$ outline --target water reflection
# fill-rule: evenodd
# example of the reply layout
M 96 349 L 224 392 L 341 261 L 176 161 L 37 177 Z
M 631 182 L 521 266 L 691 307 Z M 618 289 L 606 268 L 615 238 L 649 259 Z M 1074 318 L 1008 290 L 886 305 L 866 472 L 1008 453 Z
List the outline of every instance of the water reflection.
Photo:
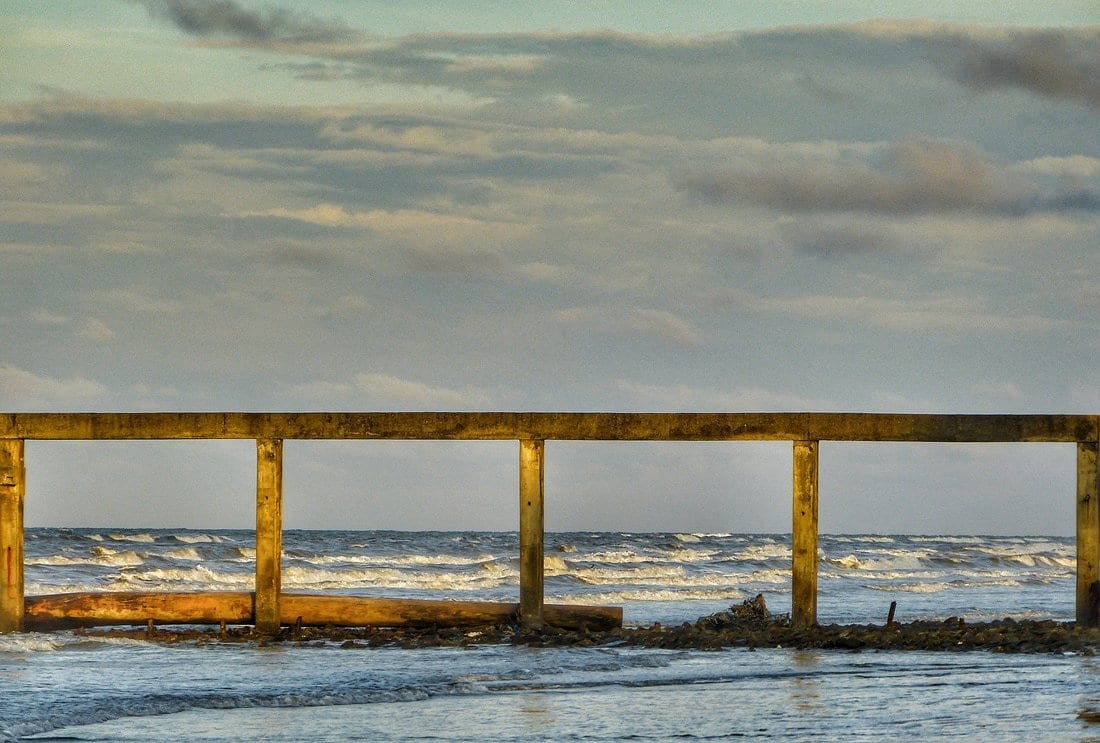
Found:
M 544 693 L 525 694 L 519 708 L 521 724 L 531 733 L 536 733 L 550 729 L 554 727 L 556 720 L 550 701 Z
M 792 651 L 792 660 L 794 667 L 801 672 L 791 677 L 790 695 L 792 708 L 800 713 L 815 713 L 824 709 L 821 699 L 821 682 L 819 673 L 822 660 L 821 652 L 813 649 Z

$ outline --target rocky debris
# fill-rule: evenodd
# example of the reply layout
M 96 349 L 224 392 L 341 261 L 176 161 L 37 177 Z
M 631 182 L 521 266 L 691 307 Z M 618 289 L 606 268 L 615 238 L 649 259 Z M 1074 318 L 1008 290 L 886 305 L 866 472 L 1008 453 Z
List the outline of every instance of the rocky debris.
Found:
M 758 594 L 755 598 L 745 600 L 739 605 L 732 605 L 729 610 L 720 612 L 701 618 L 695 623 L 696 627 L 706 630 L 719 631 L 729 629 L 754 630 L 760 630 L 774 624 L 782 626 L 789 626 L 789 615 L 774 615 L 768 610 L 763 594 Z
M 258 635 L 249 626 L 222 629 L 166 628 L 103 629 L 83 631 L 86 636 L 123 636 L 165 643 L 191 642 L 197 646 L 241 642 L 261 644 L 292 643 L 301 646 L 328 646 L 334 644 L 346 649 L 448 647 L 506 644 L 535 647 L 625 646 L 669 649 L 780 648 L 862 650 L 983 651 L 1014 653 L 1072 653 L 1092 656 L 1100 646 L 1100 629 L 1050 621 L 1018 621 L 1011 619 L 972 623 L 956 617 L 941 621 L 921 621 L 883 625 L 834 625 L 794 628 L 787 615 L 772 615 L 760 595 L 730 609 L 676 626 L 653 625 L 600 631 L 568 630 L 553 627 L 527 628 L 510 623 L 473 628 L 285 627 L 275 636 Z

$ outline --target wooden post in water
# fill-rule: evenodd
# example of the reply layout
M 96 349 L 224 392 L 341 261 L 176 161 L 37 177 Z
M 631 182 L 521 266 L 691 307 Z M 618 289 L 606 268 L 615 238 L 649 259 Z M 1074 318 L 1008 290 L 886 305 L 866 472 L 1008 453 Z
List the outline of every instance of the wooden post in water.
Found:
M 255 624 L 257 632 L 276 633 L 280 626 L 281 562 L 282 542 L 282 463 L 283 441 L 279 439 L 257 439 L 256 561 L 255 610 Z
M 819 441 L 793 441 L 793 513 L 792 538 L 792 624 L 797 627 L 808 627 L 817 623 L 817 562 L 818 540 L 818 478 Z
M 519 522 L 520 578 L 519 618 L 522 625 L 529 627 L 539 627 L 543 622 L 544 588 L 544 460 L 545 442 L 541 440 L 521 440 L 519 463 Z
M 1098 470 L 1098 443 L 1094 441 L 1078 442 L 1077 471 L 1076 541 L 1077 554 L 1076 621 L 1079 625 L 1093 627 L 1100 625 L 1100 474 Z
M 24 620 L 24 517 L 25 483 L 24 441 L 20 439 L 0 439 L 0 633 L 22 631 Z

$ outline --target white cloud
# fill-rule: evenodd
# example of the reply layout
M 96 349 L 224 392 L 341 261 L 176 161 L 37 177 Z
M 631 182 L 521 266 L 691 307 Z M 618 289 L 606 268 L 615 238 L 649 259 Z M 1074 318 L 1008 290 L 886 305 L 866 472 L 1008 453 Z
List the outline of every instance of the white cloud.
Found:
M 92 298 L 121 308 L 130 312 L 141 314 L 173 314 L 181 311 L 184 306 L 182 302 L 176 300 L 156 297 L 147 289 L 140 287 L 131 287 L 98 291 L 93 293 Z
M 31 322 L 41 325 L 48 325 L 59 326 L 69 324 L 70 318 L 66 316 L 53 313 L 46 310 L 35 310 L 30 315 Z
M 651 309 L 639 309 L 626 320 L 628 326 L 638 331 L 655 335 L 673 344 L 686 347 L 693 347 L 701 345 L 704 341 L 704 336 L 684 319 L 670 312 Z
M 962 332 L 1039 333 L 1073 329 L 1077 326 L 1073 321 L 1032 313 L 1007 311 L 1000 313 L 990 310 L 986 301 L 978 296 L 964 297 L 942 296 L 903 298 L 895 298 L 864 295 L 806 295 L 786 297 L 763 297 L 737 291 L 725 291 L 715 299 L 718 304 L 743 312 L 775 313 L 848 322 L 902 331 L 911 330 L 944 330 Z
M 21 369 L 10 364 L 0 364 L 0 403 L 5 408 L 11 410 L 28 410 L 36 406 L 58 404 L 77 405 L 87 403 L 102 397 L 108 391 L 101 384 L 83 377 L 73 377 L 65 379 L 43 376 Z
M 430 385 L 417 381 L 376 373 L 362 373 L 355 377 L 356 387 L 374 400 L 391 404 L 406 409 L 410 407 L 439 406 L 454 409 L 468 409 L 472 407 L 484 407 L 487 403 L 487 397 L 483 392 L 471 388 L 456 390 Z
M 325 381 L 315 381 L 295 385 L 289 392 L 294 396 L 313 401 L 329 401 L 348 397 L 354 393 L 356 387 L 349 383 L 344 383 Z
M 601 332 L 622 333 L 637 333 L 656 337 L 670 344 L 683 347 L 694 347 L 704 344 L 705 336 L 685 319 L 671 312 L 647 308 L 623 309 L 607 307 L 570 307 L 555 312 L 552 317 L 557 323 L 584 327 Z
M 832 401 L 758 387 L 734 387 L 719 390 L 680 385 L 667 386 L 637 383 L 621 379 L 615 381 L 615 387 L 631 396 L 639 410 L 668 411 L 679 412 L 688 411 L 765 412 L 800 412 L 837 410 L 838 406 Z
M 524 224 L 481 219 L 463 214 L 456 214 L 418 209 L 376 210 L 350 212 L 340 205 L 322 203 L 310 208 L 302 209 L 275 208 L 258 213 L 246 213 L 242 216 L 273 216 L 287 218 L 324 226 L 362 228 L 398 240 L 420 246 L 433 243 L 468 242 L 474 240 L 498 243 L 513 240 L 528 234 L 531 228 Z
M 1100 177 L 1100 158 L 1081 155 L 1071 156 L 1047 156 L 1023 161 L 1016 166 L 1017 170 L 1060 176 L 1065 176 L 1081 178 L 1091 178 Z
M 102 321 L 95 318 L 86 318 L 74 332 L 74 336 L 82 339 L 100 342 L 109 340 L 115 337 L 114 331 Z
M 1017 402 L 1024 399 L 1024 395 L 1018 385 L 1012 382 L 1001 382 L 989 380 L 981 380 L 973 385 L 970 389 L 971 394 L 981 397 L 988 398 L 993 398 L 1005 401 Z

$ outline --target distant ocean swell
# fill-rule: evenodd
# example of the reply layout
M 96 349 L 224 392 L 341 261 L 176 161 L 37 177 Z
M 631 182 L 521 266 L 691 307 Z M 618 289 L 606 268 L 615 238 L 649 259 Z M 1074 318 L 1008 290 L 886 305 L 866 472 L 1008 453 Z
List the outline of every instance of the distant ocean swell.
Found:
M 1033 617 L 1045 612 L 1052 618 L 1070 618 L 1076 559 L 1073 539 L 1050 537 L 914 536 L 822 536 L 819 573 L 825 608 L 830 608 L 829 593 L 847 598 L 837 621 L 867 621 L 879 617 L 884 594 L 898 594 L 913 617 L 928 618 L 969 608 L 977 616 L 1000 614 Z M 667 620 L 674 603 L 688 620 L 719 605 L 763 593 L 777 611 L 789 600 L 790 548 L 786 536 L 718 533 L 680 534 L 560 533 L 549 535 L 545 567 L 547 600 L 558 602 L 625 604 L 629 621 Z M 515 600 L 519 580 L 516 536 L 512 533 L 291 531 L 284 536 L 283 589 L 386 596 Z M 27 591 L 30 595 L 74 591 L 248 590 L 253 584 L 254 546 L 250 531 L 29 529 L 27 541 Z

